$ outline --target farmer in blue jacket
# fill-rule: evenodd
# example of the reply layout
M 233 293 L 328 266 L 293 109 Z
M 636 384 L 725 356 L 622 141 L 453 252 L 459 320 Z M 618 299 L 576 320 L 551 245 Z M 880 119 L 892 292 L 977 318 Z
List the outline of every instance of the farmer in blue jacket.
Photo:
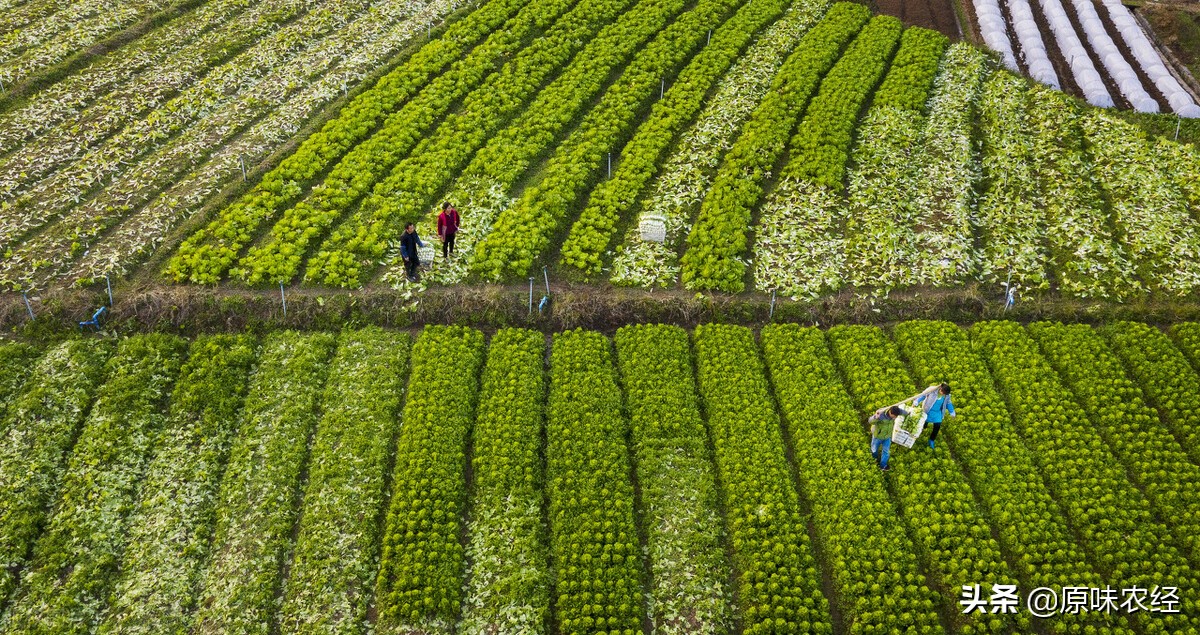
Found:
M 956 417 L 955 408 L 951 398 L 951 386 L 944 382 L 929 387 L 913 400 L 916 405 L 921 406 L 927 416 L 926 423 L 933 425 L 928 446 L 932 449 L 935 449 L 935 442 L 947 412 L 952 417 Z

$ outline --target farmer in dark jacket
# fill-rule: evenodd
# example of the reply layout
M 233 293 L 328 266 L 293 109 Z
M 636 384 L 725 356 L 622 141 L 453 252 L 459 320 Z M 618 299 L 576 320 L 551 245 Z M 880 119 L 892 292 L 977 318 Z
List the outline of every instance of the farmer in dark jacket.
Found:
M 889 471 L 888 463 L 893 431 L 897 418 L 908 413 L 898 405 L 894 405 L 887 408 L 881 409 L 869 418 L 870 430 L 872 435 L 870 447 L 872 455 L 883 471 Z
M 454 253 L 455 240 L 457 232 L 460 227 L 460 217 L 458 211 L 447 201 L 443 203 L 443 209 L 438 218 L 437 231 L 442 244 L 442 249 L 443 257 L 447 258 Z
M 413 282 L 417 282 L 417 271 L 420 264 L 418 248 L 424 246 L 417 233 L 413 223 L 408 223 L 400 240 L 400 250 L 401 256 L 405 264 L 406 275 L 409 280 Z

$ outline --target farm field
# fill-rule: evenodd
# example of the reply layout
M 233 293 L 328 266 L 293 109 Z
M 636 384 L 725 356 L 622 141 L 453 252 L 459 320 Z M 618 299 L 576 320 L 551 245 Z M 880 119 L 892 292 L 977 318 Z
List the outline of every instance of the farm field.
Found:
M 1094 327 L 1053 323 L 908 321 L 891 327 L 770 325 L 764 327 L 629 325 L 610 335 L 592 331 L 479 330 L 435 325 L 411 332 L 368 327 L 334 333 L 287 331 L 181 337 L 157 334 L 0 344 L 0 483 L 1 633 L 521 633 L 534 634 L 1035 633 L 1180 634 L 1200 632 L 1200 554 L 1195 539 L 1199 323 L 1165 329 L 1129 321 Z M 893 443 L 888 471 L 881 471 L 868 450 L 867 415 L 943 380 L 951 383 L 956 411 L 931 449 L 928 428 L 910 449 Z M 1054 606 L 1031 603 L 1037 592 L 1054 596 Z
M 0 85 L 0 286 L 7 292 L 48 293 L 126 282 L 142 287 L 215 287 L 230 290 L 393 288 L 414 299 L 432 286 L 523 283 L 543 270 L 558 283 L 725 294 L 762 293 L 809 302 L 845 292 L 874 299 L 894 292 L 961 291 L 1119 303 L 1159 300 L 1194 303 L 1200 290 L 1200 153 L 1193 144 L 1200 107 L 1120 1 L 974 2 L 963 26 L 951 2 L 884 2 L 874 17 L 864 5 L 824 0 L 312 0 L 216 0 L 139 8 L 123 19 L 88 1 L 62 7 L 40 0 L 9 0 L 0 29 L 14 45 L 0 75 L 41 50 L 87 36 L 108 44 L 73 61 L 50 61 Z M 452 201 L 463 218 L 452 259 L 442 255 L 436 234 L 441 201 Z M 423 239 L 421 280 L 408 280 L 398 242 L 410 221 Z M 960 41 L 960 29 L 976 27 L 993 52 Z

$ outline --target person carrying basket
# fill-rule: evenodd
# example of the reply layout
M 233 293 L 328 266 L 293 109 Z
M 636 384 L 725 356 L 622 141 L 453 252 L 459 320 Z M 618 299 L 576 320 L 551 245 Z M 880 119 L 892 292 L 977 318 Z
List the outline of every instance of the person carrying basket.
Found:
M 899 405 L 895 405 L 885 408 L 881 408 L 867 420 L 871 424 L 870 431 L 872 435 L 870 449 L 872 455 L 882 471 L 889 471 L 888 463 L 894 427 L 898 418 L 907 415 L 908 411 Z

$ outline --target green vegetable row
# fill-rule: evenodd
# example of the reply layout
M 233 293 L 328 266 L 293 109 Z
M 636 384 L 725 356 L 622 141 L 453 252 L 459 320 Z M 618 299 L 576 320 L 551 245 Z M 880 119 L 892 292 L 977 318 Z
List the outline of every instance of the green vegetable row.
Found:
M 692 10 L 680 16 L 676 15 L 687 7 L 687 3 L 680 0 L 669 0 L 647 15 L 626 24 L 616 24 L 590 43 L 561 77 L 540 93 L 519 124 L 510 128 L 520 130 L 531 128 L 523 137 L 520 147 L 523 151 L 512 157 L 505 156 L 497 161 L 508 166 L 509 174 L 519 174 L 529 161 L 551 143 L 561 129 L 570 123 L 606 85 L 610 73 L 628 63 L 625 74 L 645 63 L 642 59 L 649 55 L 653 59 L 658 49 L 677 32 L 691 28 L 697 23 L 719 21 L 736 0 L 703 0 Z M 445 157 L 439 158 L 436 153 L 409 172 L 396 172 L 397 179 L 387 191 L 398 193 L 381 203 L 380 209 L 387 207 L 386 216 L 407 221 L 419 218 L 435 196 L 448 183 L 450 174 L 466 163 L 466 159 L 455 155 L 464 151 L 451 145 L 440 150 Z M 464 149 L 468 151 L 486 144 L 487 138 L 480 138 L 478 142 Z M 452 156 L 458 163 L 450 162 Z
M 662 325 L 634 325 L 621 328 L 614 338 L 631 425 L 631 440 L 641 498 L 649 564 L 648 613 L 656 634 L 727 633 L 733 628 L 728 583 L 730 572 L 721 541 L 721 526 L 714 466 L 708 446 L 706 428 L 699 409 L 688 332 L 678 327 Z
M 733 7 L 735 3 L 719 3 L 712 15 L 697 11 L 676 22 L 639 55 L 574 133 L 561 145 L 540 174 L 538 182 L 526 190 L 516 204 L 501 215 L 492 233 L 481 242 L 471 268 L 483 278 L 495 280 L 524 273 L 551 243 L 565 219 L 576 207 L 587 188 L 598 180 L 607 152 L 617 149 L 626 138 L 635 121 L 649 105 L 666 80 L 704 43 L 709 25 Z M 742 28 L 739 21 L 723 27 L 735 33 Z M 744 13 L 754 15 L 758 9 L 748 9 Z M 761 17 L 749 20 L 761 24 Z M 768 11 L 776 17 L 779 11 Z
M 1028 332 L 1039 344 L 1044 355 L 1073 393 L 1084 414 L 1124 466 L 1131 480 L 1140 487 L 1158 515 L 1170 529 L 1178 544 L 1194 563 L 1200 563 L 1200 467 L 1190 461 L 1187 452 L 1160 422 L 1157 411 L 1145 403 L 1141 390 L 1126 375 L 1121 361 L 1107 345 L 1102 336 L 1087 325 L 1065 325 L 1057 323 L 1036 323 L 1029 326 Z
M 840 57 L 843 49 L 869 19 L 871 11 L 860 5 L 841 2 L 834 5 L 823 19 L 805 36 L 777 74 L 771 89 L 743 127 L 737 140 L 724 158 L 712 187 L 701 206 L 698 218 L 687 238 L 688 248 L 681 259 L 683 283 L 690 289 L 718 289 L 735 293 L 743 289 L 742 273 L 744 266 L 735 259 L 749 247 L 746 232 L 754 209 L 764 192 L 764 184 L 785 146 L 799 115 L 804 109 L 822 77 Z
M 939 64 L 948 42 L 947 37 L 936 31 L 915 27 L 905 29 L 900 39 L 900 44 L 883 80 L 872 99 L 871 108 L 893 108 L 921 113 L 925 112 L 927 99 L 932 88 Z
M 603 49 L 585 48 L 598 34 L 627 29 L 644 38 L 683 6 L 675 0 L 583 0 L 556 27 L 527 47 L 463 101 L 456 112 L 445 119 L 432 135 L 422 140 L 408 158 L 394 167 L 387 178 L 375 184 L 372 195 L 365 199 L 355 213 L 344 220 L 309 261 L 305 278 L 309 280 L 336 286 L 358 286 L 366 281 L 363 277 L 387 251 L 389 239 L 397 237 L 403 228 L 395 225 L 418 216 L 424 209 L 410 211 L 408 217 L 398 216 L 398 197 L 408 197 L 411 188 L 428 197 L 434 196 L 447 179 L 467 162 L 470 156 L 527 104 L 550 78 L 584 51 L 589 55 L 604 54 Z
M 484 355 L 484 338 L 481 332 L 464 327 L 427 326 L 413 347 L 411 358 L 411 376 L 396 453 L 393 489 L 383 537 L 382 560 L 376 587 L 379 631 L 388 632 L 450 633 L 461 609 L 464 552 L 460 536 L 466 502 L 466 448 L 476 405 L 479 371 Z
M 597 185 L 562 247 L 562 264 L 587 277 L 597 276 L 600 272 L 603 257 L 620 222 L 629 218 L 635 209 L 635 203 L 657 171 L 657 167 L 678 134 L 698 113 L 709 90 L 739 57 L 755 35 L 780 16 L 787 7 L 786 2 L 750 3 L 714 33 L 715 41 L 711 41 L 680 74 L 662 100 L 653 106 L 648 117 L 620 153 L 621 160 L 612 178 Z
M 1080 108 L 1070 97 L 1060 92 L 1035 85 L 1029 92 L 1030 135 L 1033 141 L 1031 160 L 1040 179 L 1036 186 L 1041 195 L 1040 206 L 1046 225 L 1045 234 L 1055 286 L 1058 290 L 1079 297 L 1122 298 L 1145 289 L 1134 276 L 1134 268 L 1127 259 L 1122 247 L 1116 243 L 1104 210 L 1104 200 L 1092 174 L 1092 160 L 1084 153 Z
M 277 621 L 276 596 L 280 588 L 282 568 L 291 549 L 293 532 L 299 511 L 300 479 L 309 456 L 309 443 L 317 421 L 317 409 L 336 340 L 332 335 L 278 332 L 265 340 L 258 367 L 251 377 L 240 433 L 232 448 L 220 491 L 215 534 L 191 632 L 212 635 L 227 633 L 267 633 Z
M 972 350 L 966 331 L 951 323 L 916 321 L 898 324 L 894 332 L 895 342 L 923 385 L 950 382 L 957 415 L 947 422 L 939 437 L 939 447 L 948 447 L 963 468 L 992 523 L 1001 545 L 1011 557 L 1014 571 L 1024 588 L 1048 587 L 1056 589 L 1072 586 L 1103 587 L 1104 581 L 1088 558 L 1082 541 L 1078 542 L 1067 519 L 1041 477 L 1033 457 L 1013 427 L 1011 416 L 982 359 Z M 1043 623 L 1050 633 L 1086 632 L 1094 628 L 1115 635 L 1132 633 L 1122 617 L 1097 611 L 1059 615 Z
M 736 576 L 736 595 L 743 634 L 752 635 L 803 633 L 826 635 L 832 632 L 829 604 L 820 589 L 820 577 L 785 453 L 780 424 L 752 331 L 731 325 L 702 325 L 695 330 L 696 363 L 699 387 L 710 429 L 727 532 Z
M 244 335 L 201 336 L 190 345 L 188 362 L 184 365 L 172 395 L 169 418 L 157 452 L 145 473 L 140 501 L 130 522 L 129 542 L 121 564 L 121 574 L 98 632 L 108 635 L 149 635 L 188 633 L 215 526 L 220 485 L 230 451 L 239 427 L 241 410 L 247 391 L 247 379 L 257 355 L 254 337 Z
M 400 426 L 399 411 L 406 381 L 411 338 L 406 334 L 374 328 L 342 332 L 322 398 L 322 416 L 315 432 L 295 546 L 278 619 L 280 633 L 364 634 L 376 575 L 378 570 L 381 522 L 387 494 L 385 485 L 391 463 L 392 449 Z
M 1183 323 L 1172 326 L 1171 333 L 1174 340 L 1184 354 L 1192 364 L 1193 368 L 1200 372 L 1200 323 Z
M 34 548 L 29 568 L 23 572 L 21 584 L 0 624 L 0 630 L 7 635 L 66 635 L 91 633 L 97 626 L 118 574 L 118 566 L 129 539 L 129 517 L 138 500 L 141 482 L 165 422 L 165 396 L 178 375 L 186 349 L 185 339 L 154 333 L 123 340 L 107 365 L 108 380 L 99 390 L 63 476 L 60 496 Z
M 903 27 L 900 21 L 890 16 L 876 16 L 866 26 L 822 81 L 818 92 L 804 112 L 804 116 L 789 144 L 789 159 L 782 175 L 812 182 L 839 192 L 843 189 L 843 180 L 854 129 L 864 102 L 879 83 L 900 40 Z M 909 38 L 909 46 L 921 49 L 921 42 L 918 36 Z
M 981 143 L 981 184 L 974 224 L 980 238 L 977 264 L 981 279 L 992 284 L 1010 281 L 1024 289 L 1046 289 L 1050 283 L 1046 265 L 1047 260 L 1046 221 L 1040 209 L 1042 196 L 1032 161 L 1029 123 L 1029 92 L 1023 78 L 1001 71 L 993 74 L 983 85 L 980 99 L 979 120 Z
M 8 405 L 17 399 L 30 374 L 37 359 L 38 351 L 34 346 L 18 342 L 7 342 L 0 345 L 0 435 L 6 430 L 7 418 L 6 414 Z
M 987 362 L 994 380 L 1005 398 L 1017 429 L 1041 469 L 1042 475 L 1108 583 L 1121 588 L 1167 586 L 1180 586 L 1181 613 L 1149 615 L 1141 612 L 1131 616 L 1136 625 L 1143 633 L 1179 633 L 1198 628 L 1197 578 L 1183 554 L 1163 536 L 1169 535 L 1168 529 L 1156 521 L 1150 506 L 1140 491 L 1128 481 L 1125 470 L 1039 352 L 1037 345 L 1019 324 L 1008 322 L 981 322 L 971 328 L 972 345 Z
M 494 81 L 495 73 L 515 55 L 522 51 L 533 37 L 544 34 L 549 37 L 572 27 L 572 20 L 580 19 L 582 7 L 562 17 L 576 0 L 543 0 L 530 3 L 513 19 L 427 86 L 407 104 L 387 117 L 379 131 L 349 152 L 309 196 L 285 212 L 262 243 L 250 249 L 232 274 L 252 284 L 289 281 L 298 272 L 307 248 L 322 237 L 331 225 L 348 213 L 414 148 L 437 122 L 460 101 L 487 81 Z
M 375 86 L 359 95 L 333 119 L 326 123 L 319 132 L 306 139 L 296 151 L 263 177 L 253 190 L 224 210 L 210 224 L 187 239 L 166 267 L 165 274 L 176 282 L 216 283 L 245 245 L 249 244 L 258 228 L 300 197 L 315 179 L 358 143 L 373 133 L 380 122 L 400 104 L 418 94 L 434 75 L 498 28 L 527 3 L 517 0 L 489 0 L 486 4 L 451 26 L 442 36 L 423 47 L 408 61 L 379 80 Z
M 17 586 L 19 572 L 26 563 L 31 549 L 58 494 L 61 476 L 69 453 L 94 396 L 105 375 L 105 361 L 110 353 L 109 346 L 97 341 L 71 340 L 49 349 L 32 369 L 22 393 L 10 403 L 2 430 L 3 441 L 0 445 L 0 482 L 5 483 L 6 492 L 0 501 L 0 609 Z
M 561 632 L 567 635 L 599 634 L 632 635 L 641 631 L 642 604 L 641 553 L 634 510 L 634 492 L 630 477 L 629 455 L 625 440 L 628 430 L 608 339 L 599 333 L 576 330 L 554 334 L 551 361 L 551 381 L 547 425 L 547 485 L 556 598 L 554 608 Z
M 545 634 L 551 603 L 550 590 L 551 576 L 546 525 L 543 515 L 543 476 L 542 445 L 545 387 L 544 355 L 546 338 L 540 332 L 517 329 L 503 329 L 492 338 L 483 375 L 473 439 L 473 485 L 467 553 L 468 567 L 463 605 L 463 615 L 456 631 L 467 635 L 490 635 L 496 633 Z
M 1119 354 L 1133 378 L 1139 385 L 1150 402 L 1158 411 L 1163 421 L 1181 444 L 1193 463 L 1200 465 L 1200 374 L 1190 366 L 1185 356 L 1172 342 L 1166 333 L 1150 325 L 1133 322 L 1116 322 L 1102 329 L 1113 349 Z
M 947 611 L 961 628 L 985 632 L 1028 631 L 1028 614 L 963 614 L 953 599 L 959 596 L 963 585 L 1017 584 L 967 481 L 945 445 L 939 450 L 931 450 L 920 438 L 912 449 L 904 449 L 893 443 L 890 465 L 894 468 L 892 494 L 896 498 L 927 564 L 930 576 L 942 592 Z M 830 329 L 828 336 L 839 368 L 862 416 L 872 415 L 879 408 L 889 406 L 916 393 L 915 384 L 904 367 L 894 344 L 876 327 L 841 326 Z M 868 442 L 865 433 L 861 441 L 865 446 Z
M 872 633 L 896 635 L 903 633 L 930 635 L 944 633 L 937 614 L 938 595 L 928 587 L 915 547 L 906 533 L 896 531 L 898 511 L 890 500 L 884 480 L 871 463 L 857 413 L 836 372 L 823 333 L 818 329 L 787 325 L 770 325 L 762 331 L 762 344 L 774 389 L 792 445 L 801 488 L 812 505 L 812 521 L 830 569 L 843 620 L 850 625 L 848 632 L 857 635 Z

